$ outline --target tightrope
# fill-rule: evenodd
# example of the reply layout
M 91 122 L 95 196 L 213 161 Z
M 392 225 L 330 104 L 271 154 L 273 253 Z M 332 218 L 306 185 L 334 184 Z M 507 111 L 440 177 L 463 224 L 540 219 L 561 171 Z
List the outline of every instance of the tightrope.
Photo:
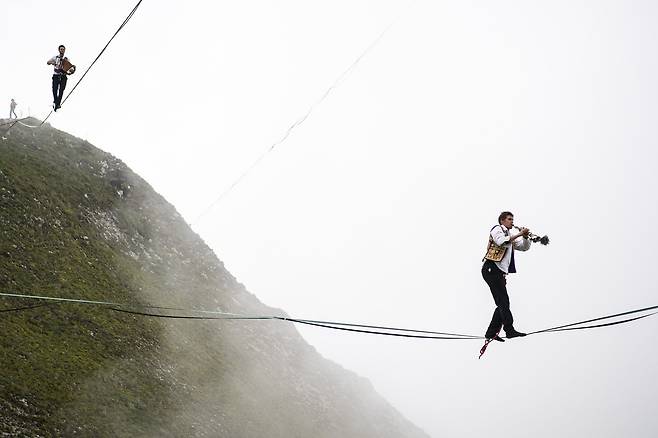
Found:
M 297 318 L 279 315 L 249 315 L 203 309 L 160 306 L 144 304 L 135 304 L 104 301 L 12 293 L 0 293 L 1 297 L 46 301 L 50 303 L 62 303 L 90 305 L 103 307 L 113 311 L 143 316 L 176 319 L 213 320 L 277 320 L 337 330 L 359 333 L 401 337 L 426 339 L 479 340 L 486 338 L 474 335 L 385 326 Z M 528 333 L 528 335 L 605 327 L 631 322 L 658 314 L 658 305 L 557 326 Z M 585 324 L 646 312 L 650 313 L 617 321 L 583 326 Z M 45 306 L 41 305 L 1 310 L 3 312 L 27 310 Z

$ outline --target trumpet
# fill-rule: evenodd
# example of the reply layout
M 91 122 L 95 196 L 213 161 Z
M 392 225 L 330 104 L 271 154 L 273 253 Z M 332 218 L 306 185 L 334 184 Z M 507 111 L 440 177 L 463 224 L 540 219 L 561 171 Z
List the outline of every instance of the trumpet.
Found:
M 549 236 L 545 235 L 541 237 L 530 232 L 528 234 L 528 239 L 533 242 L 536 243 L 540 243 L 543 245 L 548 245 L 549 243 Z M 515 228 L 520 231 L 521 231 L 522 227 L 514 226 L 512 227 Z

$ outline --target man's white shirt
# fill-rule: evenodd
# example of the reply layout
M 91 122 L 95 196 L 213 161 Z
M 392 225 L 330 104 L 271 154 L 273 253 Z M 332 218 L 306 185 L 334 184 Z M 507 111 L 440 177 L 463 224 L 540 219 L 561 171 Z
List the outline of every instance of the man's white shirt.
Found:
M 497 225 L 490 233 L 491 236 L 496 245 L 508 248 L 500 262 L 495 262 L 496 266 L 503 272 L 507 274 L 510 266 L 512 254 L 512 250 L 510 247 L 511 232 L 509 230 L 506 236 L 503 225 Z M 514 250 L 527 251 L 531 245 L 531 241 L 524 237 L 522 238 L 518 238 L 513 241 L 513 246 Z
M 65 57 L 59 56 L 61 55 L 57 55 L 53 57 L 52 57 L 49 62 L 53 64 L 55 74 L 63 74 L 64 72 L 62 68 L 61 69 L 62 61 Z

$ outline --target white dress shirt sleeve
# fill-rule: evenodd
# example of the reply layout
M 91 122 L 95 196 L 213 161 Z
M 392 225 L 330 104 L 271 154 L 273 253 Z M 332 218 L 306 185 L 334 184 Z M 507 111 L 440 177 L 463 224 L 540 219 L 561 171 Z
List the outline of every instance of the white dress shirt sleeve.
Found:
M 531 241 L 529 239 L 525 238 L 518 238 L 513 242 L 514 246 L 514 249 L 517 250 L 521 251 L 525 251 L 529 250 L 531 245 Z
M 510 236 L 505 234 L 502 228 L 502 226 L 498 225 L 500 226 L 497 226 L 492 230 L 490 234 L 493 239 L 494 243 L 499 246 L 502 246 L 510 241 Z

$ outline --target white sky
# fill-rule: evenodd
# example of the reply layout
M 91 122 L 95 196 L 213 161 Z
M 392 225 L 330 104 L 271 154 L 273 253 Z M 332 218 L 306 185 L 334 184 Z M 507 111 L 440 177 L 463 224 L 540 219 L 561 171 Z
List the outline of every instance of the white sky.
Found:
M 61 111 L 51 119 L 53 126 L 84 138 L 128 163 L 191 222 L 308 108 L 393 19 L 400 17 L 384 38 L 297 130 L 194 227 L 234 275 L 264 302 L 296 316 L 483 334 L 495 305 L 478 270 L 489 230 L 501 210 L 513 210 L 517 223 L 551 237 L 552 243 L 518 256 L 518 272 L 508 283 L 517 329 L 527 331 L 658 303 L 653 272 L 657 245 L 656 154 L 658 2 L 646 1 L 417 1 L 385 0 L 185 2 L 147 0 Z M 401 412 L 433 436 L 551 437 L 556 436 L 658 436 L 658 416 L 655 411 L 657 318 L 607 329 L 538 336 L 492 345 L 482 361 L 476 360 L 480 342 L 401 340 L 299 327 L 303 336 L 325 356 L 366 377 Z M 49 59 L 62 42 L 81 74 L 133 6 L 134 0 L 86 1 L 3 0 L 0 12 L 0 41 L 5 61 L 0 77 L 0 103 L 15 97 L 21 110 L 43 117 L 51 100 Z

